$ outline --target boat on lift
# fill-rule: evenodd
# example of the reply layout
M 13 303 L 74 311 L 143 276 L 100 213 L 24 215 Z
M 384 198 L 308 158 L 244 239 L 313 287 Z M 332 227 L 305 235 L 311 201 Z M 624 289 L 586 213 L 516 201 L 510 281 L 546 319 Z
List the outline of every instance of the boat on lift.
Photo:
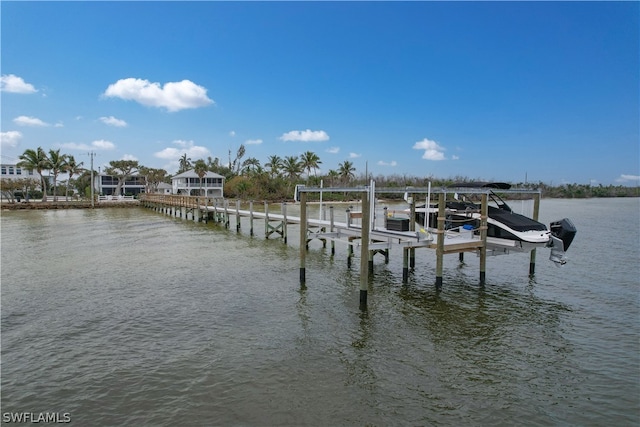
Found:
M 480 236 L 481 206 L 480 202 L 471 198 L 474 194 L 470 192 L 464 193 L 470 189 L 488 189 L 487 248 L 492 255 L 505 254 L 511 251 L 522 252 L 528 252 L 539 247 L 548 247 L 552 249 L 550 259 L 558 264 L 566 263 L 565 253 L 571 244 L 576 234 L 576 229 L 572 222 L 567 218 L 552 222 L 549 228 L 544 224 L 524 215 L 516 213 L 510 207 L 494 190 L 508 190 L 512 187 L 509 183 L 492 182 L 470 182 L 454 184 L 451 188 L 456 195 L 455 200 L 447 201 L 445 207 L 445 229 L 449 234 L 456 233 L 461 236 Z M 415 207 L 416 222 L 428 229 L 437 225 L 438 210 L 437 205 L 430 204 L 428 208 L 424 204 Z

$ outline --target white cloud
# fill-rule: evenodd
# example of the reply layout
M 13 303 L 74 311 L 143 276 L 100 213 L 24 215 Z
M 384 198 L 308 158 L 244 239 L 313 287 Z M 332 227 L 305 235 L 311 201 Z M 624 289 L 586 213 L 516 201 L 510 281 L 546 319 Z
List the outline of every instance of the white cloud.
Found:
M 214 103 L 214 101 L 207 97 L 207 89 L 188 80 L 183 80 L 179 82 L 171 82 L 165 83 L 163 87 L 158 83 L 152 83 L 147 80 L 132 78 L 127 78 L 119 80 L 108 87 L 102 96 L 120 98 L 126 100 L 133 100 L 143 105 L 152 107 L 165 108 L 170 112 L 174 112 L 182 110 L 203 107 Z
M 154 153 L 154 156 L 158 158 L 172 160 L 176 160 L 176 161 L 186 153 L 188 158 L 190 158 L 194 161 L 201 158 L 205 158 L 211 155 L 210 151 L 206 147 L 194 145 L 193 141 L 176 140 L 172 142 L 180 148 L 168 147 L 158 152 Z
M 445 159 L 444 153 L 445 148 L 441 146 L 435 141 L 430 140 L 426 138 L 421 141 L 416 142 L 412 148 L 420 150 L 426 150 L 422 156 L 423 159 L 436 161 Z
M 619 178 L 616 179 L 616 182 L 640 182 L 640 177 L 639 175 L 621 174 Z
M 115 149 L 115 144 L 109 141 L 103 140 L 97 140 L 92 142 L 92 147 L 96 149 L 103 150 L 111 150 Z
M 29 94 L 37 92 L 33 85 L 27 83 L 20 77 L 11 74 L 7 75 L 2 75 L 0 78 L 0 91 L 14 93 Z
M 456 155 L 452 155 L 452 160 L 459 160 L 460 157 Z
M 18 146 L 19 142 L 22 138 L 22 133 L 18 131 L 10 131 L 6 132 L 0 132 L 0 148 L 14 148 Z
M 121 160 L 132 161 L 136 161 L 139 159 L 133 155 L 129 154 L 125 154 L 122 158 Z
M 324 131 L 312 131 L 308 129 L 304 131 L 293 130 L 282 135 L 279 139 L 286 141 L 316 142 L 329 140 L 328 134 Z
M 59 122 L 55 124 L 54 127 L 59 128 L 65 127 L 63 126 L 65 125 L 61 122 Z
M 350 154 L 349 152 L 349 158 L 357 158 L 361 157 L 361 154 L 351 152 Z
M 250 145 L 258 145 L 263 143 L 263 140 L 261 139 L 256 139 L 254 140 L 247 140 L 246 139 L 245 144 Z
M 20 126 L 41 127 L 45 127 L 50 125 L 46 123 L 38 118 L 25 116 L 20 116 L 13 119 L 13 122 Z
M 394 167 L 397 166 L 397 162 L 395 161 L 388 162 L 380 161 L 377 164 L 381 166 L 390 166 Z
M 95 140 L 91 144 L 68 142 L 70 143 L 65 143 L 58 145 L 62 148 L 72 150 L 112 150 L 116 148 L 115 144 L 109 141 L 103 140 Z
M 331 147 L 324 151 L 331 154 L 335 154 L 339 153 L 340 149 L 339 147 Z
M 232 130 L 232 131 L 229 132 L 229 136 L 234 137 L 235 137 L 236 133 L 236 132 Z
M 118 119 L 113 116 L 108 116 L 110 117 L 100 117 L 100 121 L 101 121 L 105 124 L 117 127 L 125 127 L 128 125 L 125 120 Z

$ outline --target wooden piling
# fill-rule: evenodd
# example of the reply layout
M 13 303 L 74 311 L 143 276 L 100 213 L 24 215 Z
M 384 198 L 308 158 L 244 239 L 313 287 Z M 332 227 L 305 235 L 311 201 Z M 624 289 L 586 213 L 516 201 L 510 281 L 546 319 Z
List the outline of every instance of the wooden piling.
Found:
M 370 212 L 368 192 L 363 192 L 362 201 L 362 213 L 361 236 L 361 246 L 360 279 L 360 310 L 367 310 L 367 297 L 369 277 L 369 249 L 370 227 Z
M 488 203 L 488 195 L 486 194 L 482 194 L 481 203 L 481 213 L 480 230 L 480 234 L 482 245 L 480 248 L 480 274 L 479 281 L 481 286 L 484 286 L 486 277 L 486 267 L 487 253 L 486 249 L 487 243 L 487 235 Z
M 533 220 L 538 221 L 539 212 L 540 204 L 540 192 L 534 195 Z M 530 255 L 529 276 L 531 277 L 535 275 L 536 254 L 536 250 L 535 248 L 531 250 Z
M 330 231 L 332 234 L 335 230 L 334 221 L 334 210 L 333 206 L 330 206 Z M 334 256 L 335 254 L 335 239 L 331 239 L 331 255 Z
M 415 226 L 416 222 L 415 221 L 416 216 L 415 211 L 415 194 L 411 193 L 410 216 L 410 220 L 409 224 L 410 228 L 410 231 L 415 231 L 416 227 Z M 409 266 L 411 269 L 415 269 L 415 248 L 410 248 L 408 253 L 409 259 Z
M 241 226 L 240 213 L 239 215 L 240 205 L 240 201 L 238 198 L 236 201 L 236 231 L 239 232 L 240 232 Z
M 307 199 L 307 192 L 300 192 L 300 238 L 299 247 L 300 255 L 300 283 L 304 288 L 306 281 L 306 259 L 307 221 L 307 207 L 306 203 Z
M 283 241 L 286 245 L 288 239 L 287 238 L 287 206 L 286 202 L 283 202 L 281 206 L 281 212 L 283 216 L 282 229 L 282 233 Z M 308 250 L 308 243 L 304 245 Z
M 409 253 L 411 250 L 411 248 L 403 248 L 402 252 L 403 254 L 403 271 L 402 282 L 406 284 L 408 281 L 408 276 L 409 266 L 408 268 L 409 262 Z
M 445 229 L 445 193 L 439 193 L 438 205 L 437 228 L 436 266 L 436 283 L 435 281 L 436 288 L 441 288 L 443 281 L 443 263 L 444 251 Z
M 254 234 L 254 227 L 253 223 L 254 217 L 253 205 L 253 201 L 250 201 L 249 204 L 249 208 L 250 212 L 249 216 L 250 222 L 250 236 L 253 236 Z

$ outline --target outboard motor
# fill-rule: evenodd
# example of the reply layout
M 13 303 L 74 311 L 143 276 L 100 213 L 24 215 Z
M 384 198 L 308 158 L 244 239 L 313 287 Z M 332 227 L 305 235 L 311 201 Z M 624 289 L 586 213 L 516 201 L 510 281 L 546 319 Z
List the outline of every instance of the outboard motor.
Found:
M 550 223 L 550 230 L 552 235 L 563 241 L 564 251 L 568 250 L 568 249 L 574 238 L 577 231 L 572 221 L 565 217 L 564 219 Z
M 565 251 L 568 249 L 574 238 L 577 231 L 574 225 L 567 217 L 561 220 L 550 223 L 551 238 L 547 246 L 551 248 L 550 260 L 554 262 L 557 266 L 564 265 L 567 261 L 565 255 Z

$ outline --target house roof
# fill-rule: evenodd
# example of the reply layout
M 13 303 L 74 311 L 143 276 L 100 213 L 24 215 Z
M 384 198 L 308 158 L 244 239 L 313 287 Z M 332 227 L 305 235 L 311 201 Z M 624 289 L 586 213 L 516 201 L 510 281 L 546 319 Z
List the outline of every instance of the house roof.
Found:
M 158 184 L 157 188 L 160 189 L 172 189 L 172 187 L 171 185 L 167 183 L 162 182 Z
M 172 179 L 187 178 L 199 178 L 194 169 L 192 169 L 177 175 L 173 176 Z M 223 176 L 213 172 L 208 171 L 205 175 L 204 177 L 207 178 L 224 178 Z

